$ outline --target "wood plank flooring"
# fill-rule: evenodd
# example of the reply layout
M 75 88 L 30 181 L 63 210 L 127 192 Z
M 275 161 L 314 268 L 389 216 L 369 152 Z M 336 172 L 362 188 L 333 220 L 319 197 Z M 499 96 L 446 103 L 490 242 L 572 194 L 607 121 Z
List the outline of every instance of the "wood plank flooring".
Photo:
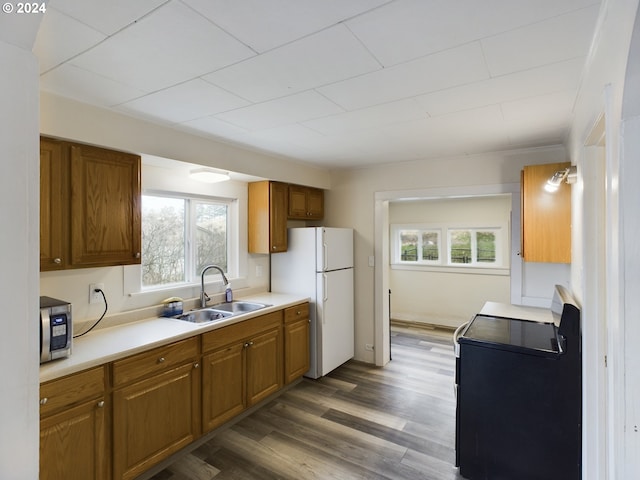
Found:
M 229 428 L 222 430 L 206 443 L 182 457 L 151 478 L 155 480 L 341 479 L 462 480 L 454 466 L 455 404 L 453 389 L 455 363 L 451 341 L 451 331 L 394 325 L 392 329 L 392 360 L 384 369 L 351 361 L 320 380 L 306 379 L 277 398 Z

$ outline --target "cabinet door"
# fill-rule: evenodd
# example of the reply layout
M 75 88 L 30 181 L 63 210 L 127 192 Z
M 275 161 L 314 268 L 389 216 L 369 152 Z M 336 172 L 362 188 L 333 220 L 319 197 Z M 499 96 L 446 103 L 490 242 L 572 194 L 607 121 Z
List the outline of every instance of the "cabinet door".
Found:
M 307 204 L 307 189 L 308 188 L 296 185 L 288 185 L 288 214 L 289 218 L 298 219 L 307 219 L 308 215 Z
M 554 173 L 569 167 L 571 163 L 555 163 L 552 164 L 525 166 L 522 178 L 522 220 L 523 224 L 522 235 L 522 255 L 524 260 L 528 262 L 571 263 L 571 186 L 565 183 L 561 184 L 558 190 L 552 193 L 545 191 L 544 186 Z
M 141 241 L 140 156 L 83 145 L 71 145 L 71 263 L 75 266 L 97 266 L 134 264 L 140 263 Z
M 67 157 L 63 155 L 63 146 L 60 142 L 43 138 L 40 143 L 40 271 L 64 269 L 69 261 L 68 255 L 69 199 L 68 191 L 69 165 Z
M 280 389 L 283 385 L 282 348 L 282 342 L 281 327 L 252 338 L 247 344 L 246 351 L 247 401 L 248 406 L 253 405 Z
M 270 182 L 270 241 L 272 253 L 283 252 L 287 250 L 287 216 L 288 188 L 286 184 L 275 182 Z
M 199 371 L 194 364 L 190 363 L 165 373 L 154 376 L 113 392 L 113 441 L 114 457 L 113 461 L 114 479 L 133 479 L 151 467 L 192 442 L 197 438 L 199 430 Z
M 203 376 L 202 380 L 203 396 L 202 419 L 203 432 L 209 431 L 221 425 L 245 409 L 245 386 L 244 343 L 242 342 L 221 349 L 203 357 Z
M 285 370 L 285 385 L 299 377 L 309 370 L 310 363 L 309 340 L 309 318 L 305 318 L 284 326 L 284 344 L 285 356 L 284 360 Z
M 324 215 L 324 191 L 320 189 L 313 188 L 309 188 L 307 196 L 307 204 L 308 218 L 313 219 L 322 219 Z
M 108 479 L 107 447 L 105 421 L 104 399 L 100 398 L 43 419 L 40 423 L 40 480 L 84 480 L 88 479 L 103 480 Z

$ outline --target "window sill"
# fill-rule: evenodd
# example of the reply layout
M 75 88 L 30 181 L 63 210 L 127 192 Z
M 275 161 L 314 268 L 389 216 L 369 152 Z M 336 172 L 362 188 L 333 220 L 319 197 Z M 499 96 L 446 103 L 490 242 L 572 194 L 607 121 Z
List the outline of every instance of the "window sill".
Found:
M 439 273 L 471 274 L 478 275 L 506 276 L 510 275 L 510 269 L 505 267 L 480 267 L 440 265 L 421 265 L 399 264 L 391 264 L 391 270 L 410 271 L 415 271 Z

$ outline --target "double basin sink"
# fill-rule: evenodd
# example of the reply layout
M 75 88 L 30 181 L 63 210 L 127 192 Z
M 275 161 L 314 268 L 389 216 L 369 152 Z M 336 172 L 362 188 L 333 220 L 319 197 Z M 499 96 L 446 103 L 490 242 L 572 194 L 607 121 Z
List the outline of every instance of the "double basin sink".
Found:
M 180 320 L 196 323 L 203 323 L 221 320 L 238 315 L 251 312 L 270 306 L 266 304 L 256 302 L 240 301 L 235 301 L 231 302 L 217 304 L 212 306 L 190 311 L 174 317 Z

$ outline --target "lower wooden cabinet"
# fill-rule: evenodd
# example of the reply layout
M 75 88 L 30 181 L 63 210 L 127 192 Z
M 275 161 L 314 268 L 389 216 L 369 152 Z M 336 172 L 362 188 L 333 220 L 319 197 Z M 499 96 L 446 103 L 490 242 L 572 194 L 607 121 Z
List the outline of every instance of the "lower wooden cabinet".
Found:
M 121 480 L 133 479 L 151 467 L 194 441 L 200 434 L 200 366 L 197 360 L 198 350 L 197 337 L 114 362 L 113 367 L 115 385 L 126 379 L 144 376 L 141 380 L 113 390 L 113 465 L 114 479 Z M 145 372 L 155 369 L 161 372 L 143 376 Z M 182 364 L 175 366 L 182 359 Z
M 310 331 L 309 310 L 309 304 L 307 303 L 285 309 L 284 318 L 284 382 L 287 384 L 300 377 L 309 370 L 310 364 L 310 354 L 309 335 Z
M 203 334 L 202 338 L 203 358 L 203 418 L 203 430 L 208 431 L 221 425 L 250 406 L 255 404 L 279 390 L 283 385 L 282 334 L 282 310 L 254 318 L 244 322 Z
M 286 309 L 266 314 L 164 346 L 156 348 L 92 369 L 41 384 L 40 461 L 40 480 L 131 480 L 191 443 L 201 436 L 235 417 L 247 408 L 260 402 L 306 372 L 309 366 L 309 343 L 308 302 Z
M 108 405 L 105 394 L 105 382 L 104 367 L 99 367 L 41 385 L 40 457 L 40 480 L 84 480 L 88 479 L 105 480 L 109 479 L 109 431 L 107 427 Z

